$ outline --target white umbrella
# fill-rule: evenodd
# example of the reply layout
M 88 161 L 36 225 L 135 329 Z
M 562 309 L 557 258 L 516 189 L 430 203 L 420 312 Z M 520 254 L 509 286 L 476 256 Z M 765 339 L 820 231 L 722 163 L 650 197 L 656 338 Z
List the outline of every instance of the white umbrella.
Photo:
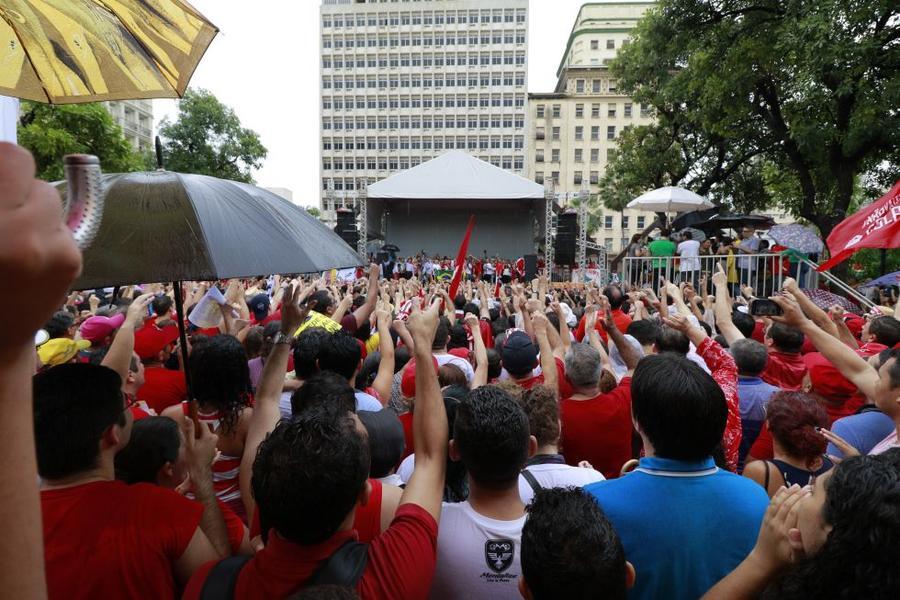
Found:
M 713 208 L 715 205 L 706 199 L 688 190 L 677 187 L 667 186 L 647 192 L 628 203 L 627 208 L 633 208 L 645 211 L 670 213 L 671 212 L 691 212 Z

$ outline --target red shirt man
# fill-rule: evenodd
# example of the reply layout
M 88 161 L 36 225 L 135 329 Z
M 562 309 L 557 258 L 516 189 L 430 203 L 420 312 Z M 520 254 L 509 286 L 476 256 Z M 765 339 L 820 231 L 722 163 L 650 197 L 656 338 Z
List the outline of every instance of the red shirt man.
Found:
M 560 444 L 562 453 L 568 465 L 577 466 L 580 461 L 585 460 L 608 479 L 617 478 L 623 464 L 632 457 L 631 377 L 624 377 L 612 392 L 587 399 L 564 398 L 560 404 L 561 432 Z
M 805 336 L 797 329 L 778 323 L 774 323 L 766 330 L 764 339 L 769 351 L 767 366 L 761 375 L 762 380 L 770 384 L 791 391 L 796 391 L 802 388 L 804 378 L 807 372 L 807 367 L 800 352 L 804 342 Z
M 137 392 L 138 400 L 145 402 L 160 415 L 164 410 L 187 399 L 187 390 L 183 372 L 166 369 L 163 365 L 174 350 L 174 344 L 178 337 L 178 329 L 176 325 L 170 325 L 160 329 L 153 325 L 149 325 L 135 333 L 135 351 L 145 365 L 144 383 Z

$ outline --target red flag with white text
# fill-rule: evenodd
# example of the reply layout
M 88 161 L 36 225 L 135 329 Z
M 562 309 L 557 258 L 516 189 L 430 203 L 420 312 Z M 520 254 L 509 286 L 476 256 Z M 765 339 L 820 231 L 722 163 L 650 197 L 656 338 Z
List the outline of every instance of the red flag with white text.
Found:
M 878 248 L 893 249 L 900 248 L 900 181 L 898 181 L 886 195 L 869 205 L 861 208 L 834 228 L 827 239 L 827 245 L 831 253 L 831 258 L 817 268 L 820 271 L 828 270 L 848 258 L 856 251 L 865 248 Z

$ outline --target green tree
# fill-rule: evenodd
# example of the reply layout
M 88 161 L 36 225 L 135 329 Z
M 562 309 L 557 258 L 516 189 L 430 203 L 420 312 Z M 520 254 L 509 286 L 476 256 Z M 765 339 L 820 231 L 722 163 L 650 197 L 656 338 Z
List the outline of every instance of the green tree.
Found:
M 189 89 L 178 103 L 178 115 L 174 123 L 167 118 L 161 122 L 160 133 L 164 146 L 164 161 L 166 170 L 207 175 L 241 182 L 252 183 L 252 170 L 260 168 L 268 150 L 262 145 L 257 133 L 241 126 L 241 122 L 233 110 L 220 102 L 211 92 L 201 89 Z
M 774 201 L 817 226 L 824 237 L 845 217 L 855 190 L 861 185 L 877 187 L 898 177 L 900 120 L 900 25 L 894 1 L 885 0 L 663 0 L 640 22 L 632 43 L 622 49 L 612 67 L 623 91 L 653 108 L 660 123 L 624 137 L 622 150 L 611 166 L 609 184 L 618 181 L 647 190 L 659 181 L 690 183 L 692 179 L 721 188 L 720 196 L 744 194 L 742 205 L 751 209 L 755 203 Z M 655 151 L 662 164 L 652 166 Z
M 305 210 L 312 216 L 316 218 L 320 218 L 321 216 L 321 212 L 319 208 L 312 206 L 308 206 L 310 207 L 305 207 Z
M 33 154 L 37 169 L 37 177 L 47 181 L 55 181 L 64 179 L 63 158 L 66 154 L 84 153 L 96 155 L 100 159 L 103 170 L 110 173 L 138 171 L 147 168 L 146 158 L 135 150 L 125 137 L 120 126 L 116 124 L 109 113 L 102 105 L 95 103 L 59 106 L 27 101 L 21 103 L 22 114 L 17 128 L 18 142 Z

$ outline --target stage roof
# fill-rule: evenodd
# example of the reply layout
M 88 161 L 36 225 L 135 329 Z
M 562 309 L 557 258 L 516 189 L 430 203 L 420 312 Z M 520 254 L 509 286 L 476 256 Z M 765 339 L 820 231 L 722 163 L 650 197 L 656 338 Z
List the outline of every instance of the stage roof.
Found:
M 400 172 L 367 187 L 367 198 L 372 199 L 426 199 L 459 200 L 484 199 L 544 199 L 544 188 L 535 182 L 490 164 L 459 150 L 452 150 L 413 168 Z

